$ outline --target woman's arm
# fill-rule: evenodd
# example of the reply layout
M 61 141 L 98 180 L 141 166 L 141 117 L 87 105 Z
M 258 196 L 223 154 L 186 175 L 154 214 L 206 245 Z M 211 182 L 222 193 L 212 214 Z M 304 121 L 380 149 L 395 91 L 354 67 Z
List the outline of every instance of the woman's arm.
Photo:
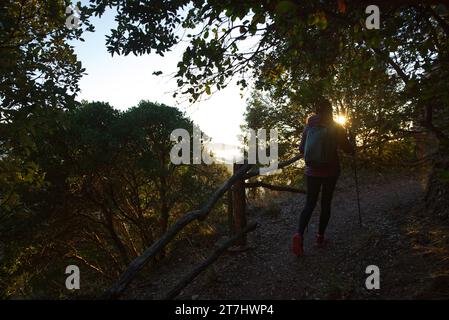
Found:
M 354 147 L 351 143 L 344 128 L 342 126 L 338 126 L 338 144 L 339 146 L 344 152 L 349 154 L 354 155 L 355 151 Z

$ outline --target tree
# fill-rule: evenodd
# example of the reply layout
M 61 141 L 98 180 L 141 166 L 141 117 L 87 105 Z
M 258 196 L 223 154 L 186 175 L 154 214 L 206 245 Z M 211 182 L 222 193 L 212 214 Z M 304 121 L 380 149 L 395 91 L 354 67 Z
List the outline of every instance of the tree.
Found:
M 3 214 L 7 215 L 24 209 L 24 204 L 19 195 L 24 189 L 39 190 L 46 184 L 43 170 L 34 162 L 29 160 L 29 154 L 36 150 L 35 137 L 37 129 L 50 132 L 57 129 L 60 114 L 59 111 L 69 109 L 75 106 L 75 95 L 79 91 L 78 82 L 84 70 L 77 59 L 72 47 L 66 41 L 81 38 L 83 28 L 69 30 L 65 24 L 66 18 L 65 14 L 69 1 L 56 0 L 50 1 L 36 1 L 23 0 L 19 1 L 3 1 L 0 10 L 0 151 L 1 157 L 0 184 L 0 205 Z M 83 15 L 88 30 L 92 29 Z
M 332 91 L 338 84 L 337 79 L 341 77 L 340 73 L 350 68 L 353 75 L 357 72 L 354 65 L 367 63 L 364 68 L 381 76 L 391 87 L 395 86 L 395 100 L 403 97 L 403 108 L 407 107 L 408 121 L 419 121 L 442 139 L 447 141 L 447 134 L 428 117 L 423 121 L 415 116 L 422 110 L 431 115 L 432 104 L 422 101 L 423 96 L 434 95 L 426 89 L 424 74 L 433 69 L 436 74 L 433 78 L 448 80 L 444 68 L 435 70 L 434 65 L 446 65 L 448 50 L 448 31 L 447 8 L 441 5 L 448 1 L 432 1 L 422 5 L 417 1 L 380 1 L 381 25 L 379 30 L 367 30 L 365 26 L 367 1 L 343 1 L 343 6 L 334 0 L 320 1 L 170 1 L 158 0 L 143 2 L 119 2 L 98 0 L 91 2 L 90 13 L 102 14 L 107 5 L 115 6 L 119 13 L 117 17 L 118 25 L 107 38 L 108 50 L 113 54 L 145 54 L 153 51 L 162 55 L 182 40 L 178 28 L 184 28 L 189 44 L 178 66 L 177 78 L 180 91 L 191 96 L 191 102 L 197 99 L 203 94 L 210 94 L 213 88 L 220 89 L 226 86 L 231 76 L 238 75 L 240 85 L 245 88 L 252 79 L 257 89 L 272 90 L 279 96 L 291 92 L 299 92 L 306 102 L 320 94 L 336 99 Z M 438 92 L 445 91 L 438 81 Z M 447 106 L 447 98 L 444 94 L 443 104 Z M 345 69 L 340 64 L 347 64 Z
M 173 165 L 170 160 L 170 150 L 174 144 L 169 135 L 174 129 L 183 128 L 191 132 L 194 124 L 175 108 L 142 100 L 139 105 L 124 112 L 119 112 L 106 103 L 96 102 L 90 103 L 84 102 L 79 106 L 68 111 L 56 111 L 52 116 L 58 126 L 52 131 L 37 128 L 32 137 L 36 147 L 28 154 L 10 153 L 0 160 L 0 166 L 13 161 L 34 163 L 44 178 L 41 185 L 32 188 L 16 179 L 5 180 L 5 185 L 15 189 L 20 201 L 14 204 L 11 200 L 2 202 L 2 222 L 0 232 L 5 243 L 5 263 L 0 272 L 0 279 L 5 289 L 3 295 L 19 294 L 19 289 L 23 287 L 22 295 L 51 296 L 60 294 L 64 284 L 44 285 L 53 275 L 69 264 L 76 264 L 80 266 L 86 280 L 93 284 L 83 294 L 92 294 L 119 274 L 128 263 L 154 242 L 179 215 L 196 207 L 205 200 L 216 186 L 223 181 L 226 174 L 225 168 L 218 165 Z M 22 180 L 30 179 L 25 172 Z
M 84 28 L 70 29 L 66 27 L 66 8 L 70 5 L 70 1 L 57 0 L 49 1 L 34 1 L 22 0 L 20 1 L 5 1 L 0 11 L 1 30 L 0 37 L 0 51 L 2 58 L 0 62 L 0 119 L 2 123 L 16 121 L 25 122 L 28 115 L 38 113 L 45 108 L 55 108 L 66 109 L 71 107 L 74 103 L 75 94 L 79 91 L 78 82 L 84 71 L 74 52 L 73 48 L 67 41 L 77 39 L 81 39 Z M 92 30 L 92 26 L 88 22 L 83 15 L 82 19 L 87 27 L 86 30 Z

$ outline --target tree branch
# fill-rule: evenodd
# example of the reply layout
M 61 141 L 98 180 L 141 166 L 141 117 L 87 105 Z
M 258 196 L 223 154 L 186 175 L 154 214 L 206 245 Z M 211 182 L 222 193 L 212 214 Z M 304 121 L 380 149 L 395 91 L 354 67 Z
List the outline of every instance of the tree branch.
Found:
M 371 47 L 371 48 L 374 52 L 380 56 L 383 56 L 386 61 L 391 65 L 398 75 L 403 81 L 406 85 L 409 81 L 409 78 L 400 67 L 393 59 L 383 52 L 380 49 Z

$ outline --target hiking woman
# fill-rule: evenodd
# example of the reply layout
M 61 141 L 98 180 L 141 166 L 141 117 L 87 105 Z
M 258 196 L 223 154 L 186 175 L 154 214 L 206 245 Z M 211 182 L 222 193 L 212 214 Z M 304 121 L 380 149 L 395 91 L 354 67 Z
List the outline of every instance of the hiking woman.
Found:
M 304 208 L 300 215 L 299 222 L 298 231 L 293 237 L 292 245 L 293 253 L 297 256 L 301 256 L 304 254 L 303 243 L 303 236 L 317 202 L 321 190 L 321 212 L 319 222 L 319 227 L 316 240 L 318 246 L 323 246 L 325 243 L 325 232 L 330 218 L 332 197 L 340 172 L 340 167 L 337 149 L 339 148 L 348 153 L 353 153 L 354 149 L 348 139 L 344 128 L 333 121 L 332 104 L 327 100 L 321 99 L 316 108 L 316 113 L 308 118 L 303 133 L 299 149 L 306 163 L 305 172 L 307 190 L 306 203 Z

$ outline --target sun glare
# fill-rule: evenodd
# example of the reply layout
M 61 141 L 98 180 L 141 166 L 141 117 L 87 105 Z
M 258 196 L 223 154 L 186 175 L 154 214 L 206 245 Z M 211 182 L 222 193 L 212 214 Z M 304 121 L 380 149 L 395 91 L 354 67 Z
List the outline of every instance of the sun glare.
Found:
M 341 125 L 344 125 L 345 124 L 347 120 L 345 116 L 341 115 L 339 115 L 337 116 L 335 121 Z

